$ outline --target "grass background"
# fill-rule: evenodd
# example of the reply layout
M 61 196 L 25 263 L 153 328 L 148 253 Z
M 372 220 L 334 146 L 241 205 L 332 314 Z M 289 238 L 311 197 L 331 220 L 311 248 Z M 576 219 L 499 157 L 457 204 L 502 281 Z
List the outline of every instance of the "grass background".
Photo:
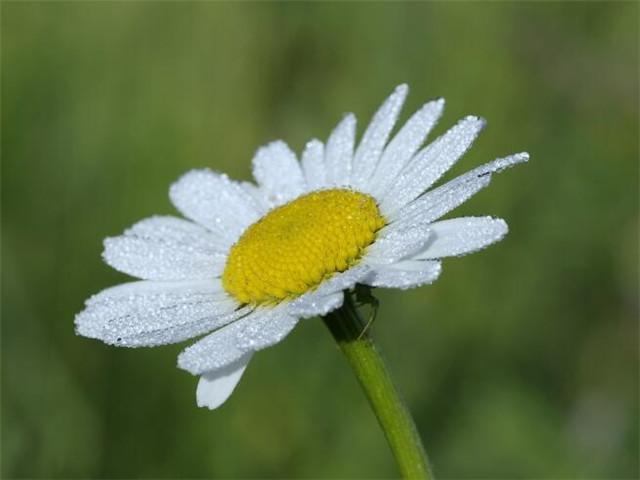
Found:
M 101 241 L 147 215 L 175 213 L 167 198 L 167 186 L 187 169 L 207 166 L 249 180 L 251 155 L 260 144 L 282 137 L 298 152 L 313 135 L 324 139 L 345 110 L 356 112 L 362 128 L 378 105 L 397 83 L 408 82 L 412 89 L 402 119 L 428 99 L 445 96 L 449 103 L 436 135 L 468 112 L 486 117 L 490 126 L 447 178 L 501 155 L 528 149 L 533 161 L 503 174 L 456 213 L 497 215 L 508 219 L 512 232 L 500 245 L 467 258 L 447 260 L 441 279 L 434 285 L 407 292 L 378 292 L 383 305 L 374 332 L 417 421 L 439 478 L 638 478 L 638 4 L 633 2 L 312 3 L 140 2 L 2 2 L 2 477 L 24 478 L 390 477 L 396 474 L 393 461 L 359 387 L 320 321 L 305 321 L 283 344 L 258 354 L 230 401 L 215 413 L 195 408 L 195 379 L 174 366 L 181 344 L 157 349 L 120 350 L 74 335 L 73 318 L 89 295 L 127 278 L 101 263 Z

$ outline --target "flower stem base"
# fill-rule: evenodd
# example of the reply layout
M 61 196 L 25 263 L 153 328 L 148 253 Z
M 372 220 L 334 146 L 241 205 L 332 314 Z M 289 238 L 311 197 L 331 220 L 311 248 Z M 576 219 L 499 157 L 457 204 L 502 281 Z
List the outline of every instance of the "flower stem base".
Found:
M 371 406 L 385 435 L 403 478 L 420 479 L 428 479 L 432 478 L 424 448 L 412 418 L 394 385 L 382 358 L 367 330 L 367 322 L 361 317 L 350 293 L 345 291 L 345 300 L 343 306 L 327 315 L 323 319 L 349 363 L 366 395 Z

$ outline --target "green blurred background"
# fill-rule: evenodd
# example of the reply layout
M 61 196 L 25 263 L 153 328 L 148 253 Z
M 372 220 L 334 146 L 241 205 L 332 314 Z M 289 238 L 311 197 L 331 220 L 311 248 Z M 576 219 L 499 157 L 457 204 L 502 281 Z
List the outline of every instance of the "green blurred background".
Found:
M 439 478 L 638 478 L 638 3 L 239 3 L 3 2 L 2 13 L 2 477 L 22 478 L 393 477 L 396 473 L 393 460 L 358 385 L 321 321 L 307 321 L 279 346 L 259 353 L 229 402 L 215 412 L 195 408 L 195 378 L 174 367 L 181 345 L 139 350 L 115 349 L 73 334 L 73 317 L 90 294 L 128 279 L 101 263 L 102 237 L 115 234 L 144 216 L 175 213 L 167 198 L 168 185 L 187 169 L 207 166 L 249 180 L 251 155 L 260 144 L 282 137 L 298 152 L 311 136 L 325 138 L 344 111 L 355 111 L 362 125 L 396 84 L 407 81 L 412 89 L 403 118 L 427 100 L 444 95 L 449 103 L 436 135 L 468 112 L 488 118 L 488 129 L 447 178 L 498 156 L 527 149 L 533 161 L 496 177 L 492 186 L 455 212 L 506 217 L 512 230 L 504 242 L 477 255 L 447 261 L 441 279 L 434 285 L 407 292 L 378 292 L 383 304 L 373 331 L 415 416 Z

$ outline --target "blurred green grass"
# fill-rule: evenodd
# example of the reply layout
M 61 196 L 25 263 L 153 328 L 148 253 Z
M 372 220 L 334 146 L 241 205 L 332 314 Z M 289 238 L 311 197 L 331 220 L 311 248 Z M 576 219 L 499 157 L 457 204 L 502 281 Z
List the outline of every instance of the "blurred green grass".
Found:
M 451 175 L 507 153 L 528 149 L 533 161 L 497 177 L 491 186 L 455 213 L 490 214 L 507 218 L 512 231 L 504 242 L 475 256 L 447 261 L 441 279 L 431 286 L 407 292 L 379 292 L 383 305 L 374 331 L 414 413 L 439 478 L 638 478 L 638 3 L 552 3 L 294 3 L 2 2 L 2 477 L 24 478 L 394 477 L 394 464 L 359 388 L 320 321 L 307 321 L 278 347 L 260 353 L 229 402 L 215 413 L 195 408 L 195 379 L 174 367 L 181 345 L 147 350 L 118 350 L 74 335 L 72 319 L 88 295 L 127 279 L 100 262 L 101 241 L 147 215 L 174 212 L 167 198 L 168 185 L 187 169 L 206 166 L 249 180 L 251 154 L 266 141 L 283 137 L 297 152 L 311 136 L 325 137 L 344 111 L 355 111 L 362 125 L 395 84 L 408 81 L 412 89 L 403 118 L 428 99 L 444 95 L 449 105 L 436 134 L 469 112 L 487 117 L 490 126 Z

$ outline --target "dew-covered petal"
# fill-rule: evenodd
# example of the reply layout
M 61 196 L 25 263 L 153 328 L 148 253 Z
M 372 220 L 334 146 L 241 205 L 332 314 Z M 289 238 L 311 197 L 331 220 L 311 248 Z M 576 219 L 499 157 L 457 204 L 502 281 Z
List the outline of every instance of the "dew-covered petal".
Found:
M 325 162 L 327 179 L 328 185 L 335 186 L 344 186 L 349 185 L 351 172 L 353 153 L 355 142 L 356 119 L 354 115 L 350 113 L 345 116 L 332 132 L 327 142 L 325 150 Z
M 201 375 L 206 372 L 218 369 L 226 366 L 240 359 L 244 354 L 249 352 L 249 350 L 242 350 L 237 346 L 236 339 L 240 331 L 256 318 L 256 313 L 254 312 L 211 333 L 202 339 L 187 348 L 178 355 L 178 366 L 183 369 L 195 375 Z
M 445 102 L 443 98 L 427 103 L 410 118 L 388 144 L 372 177 L 367 186 L 366 191 L 377 197 L 381 196 L 389 187 L 402 169 L 413 156 L 424 142 L 429 133 L 436 124 L 442 113 Z
M 302 155 L 302 167 L 306 182 L 309 190 L 316 190 L 325 187 L 327 184 L 327 178 L 324 160 L 324 144 L 318 140 L 314 139 L 306 144 L 305 149 Z
M 328 295 L 319 295 L 314 291 L 301 296 L 292 301 L 287 308 L 290 315 L 300 318 L 310 318 L 316 316 L 323 316 L 343 305 L 344 295 L 342 291 Z
M 516 164 L 527 161 L 529 157 L 527 153 L 520 153 L 495 160 L 472 170 L 437 188 L 426 193 L 393 214 L 390 218 L 394 223 L 411 224 L 418 222 L 431 222 L 441 217 L 463 203 L 472 196 L 490 183 L 492 174 L 503 170 Z
M 261 216 L 268 212 L 270 210 L 271 206 L 264 191 L 259 188 L 258 186 L 251 182 L 244 181 L 240 183 L 241 188 L 253 199 L 255 207 L 260 215 Z
M 105 239 L 103 257 L 107 264 L 120 271 L 139 278 L 153 280 L 173 280 L 214 278 L 222 272 L 226 258 L 226 246 L 218 236 L 191 222 L 177 218 L 156 216 L 140 221 L 125 231 L 123 235 Z
M 141 238 L 147 238 L 153 240 L 160 240 L 164 239 L 178 244 L 189 245 L 207 252 L 226 253 L 227 249 L 226 242 L 217 235 L 212 233 L 198 224 L 178 217 L 156 215 L 137 222 L 124 233 L 130 233 Z
M 463 217 L 431 223 L 431 229 L 433 233 L 432 239 L 424 251 L 416 255 L 415 258 L 426 259 L 431 259 L 468 254 L 484 248 L 502 239 L 508 231 L 508 226 L 504 220 L 487 216 L 485 217 Z
M 390 265 L 378 266 L 363 283 L 376 287 L 406 289 L 416 287 L 434 282 L 440 274 L 441 270 L 441 265 L 439 261 L 411 260 L 406 260 Z
M 170 299 L 172 294 L 183 295 L 210 295 L 223 298 L 231 298 L 224 290 L 220 279 L 212 279 L 207 281 L 197 280 L 191 280 L 170 282 L 162 281 L 138 281 L 120 284 L 105 289 L 100 292 L 89 297 L 85 302 L 87 306 L 96 305 L 108 301 L 122 301 L 144 296 L 150 295 L 157 299 L 164 298 Z
M 428 192 L 394 213 L 391 217 L 392 224 L 405 226 L 413 224 L 416 222 L 431 222 L 439 218 L 463 203 L 472 196 L 490 183 L 491 177 L 486 175 L 459 182 L 455 180 Z
M 323 281 L 314 291 L 320 297 L 330 295 L 351 288 L 362 279 L 368 275 L 370 271 L 370 267 L 363 263 L 361 263 L 343 272 L 334 274 L 329 278 Z
M 484 120 L 477 117 L 469 116 L 462 120 L 456 125 L 417 154 L 405 167 L 394 181 L 393 186 L 383 195 L 380 207 L 383 215 L 388 216 L 416 198 L 433 184 L 466 152 L 485 124 Z
M 104 290 L 87 300 L 85 310 L 76 315 L 75 321 L 77 333 L 84 336 L 101 340 L 108 344 L 127 347 L 153 346 L 179 342 L 202 334 L 226 324 L 241 315 L 246 314 L 247 310 L 238 310 L 238 304 L 223 291 L 219 281 L 205 281 L 163 282 L 143 281 L 124 284 Z
M 242 318 L 211 333 L 183 351 L 178 358 L 178 366 L 183 369 L 195 375 L 200 375 L 206 372 L 224 367 L 236 361 L 246 354 L 265 348 L 278 342 L 286 336 L 297 323 L 297 319 L 287 314 L 283 308 L 273 307 L 275 308 L 261 308 Z
M 240 184 L 231 180 L 225 175 L 206 169 L 188 171 L 170 187 L 170 198 L 178 210 L 187 217 L 202 225 L 226 241 L 227 245 L 231 245 L 240 235 L 244 229 L 259 218 L 260 207 Z
M 351 179 L 351 183 L 355 188 L 360 189 L 367 185 L 378 163 L 384 147 L 395 124 L 408 92 L 408 86 L 405 84 L 398 86 L 382 105 L 374 115 L 370 123 L 364 133 L 362 139 L 357 148 L 354 155 Z
M 425 248 L 430 238 L 430 225 L 425 223 L 420 224 L 400 225 L 390 224 L 380 231 L 375 241 L 369 248 L 366 255 L 366 263 L 371 265 L 378 264 L 390 264 L 414 255 Z
M 284 142 L 276 141 L 258 149 L 253 159 L 253 175 L 272 206 L 284 204 L 302 194 L 306 189 L 306 185 L 300 165 L 297 160 L 296 156 Z
M 256 315 L 255 319 L 239 332 L 235 339 L 236 343 L 241 350 L 250 351 L 257 351 L 271 346 L 283 340 L 297 324 L 298 318 L 290 315 L 285 305 L 281 305 L 277 307 L 262 309 L 262 315 Z
M 220 369 L 210 371 L 202 374 L 199 380 L 196 391 L 196 399 L 198 407 L 205 407 L 211 410 L 215 409 L 222 405 L 231 395 L 243 374 L 252 356 L 249 352 L 236 361 Z

